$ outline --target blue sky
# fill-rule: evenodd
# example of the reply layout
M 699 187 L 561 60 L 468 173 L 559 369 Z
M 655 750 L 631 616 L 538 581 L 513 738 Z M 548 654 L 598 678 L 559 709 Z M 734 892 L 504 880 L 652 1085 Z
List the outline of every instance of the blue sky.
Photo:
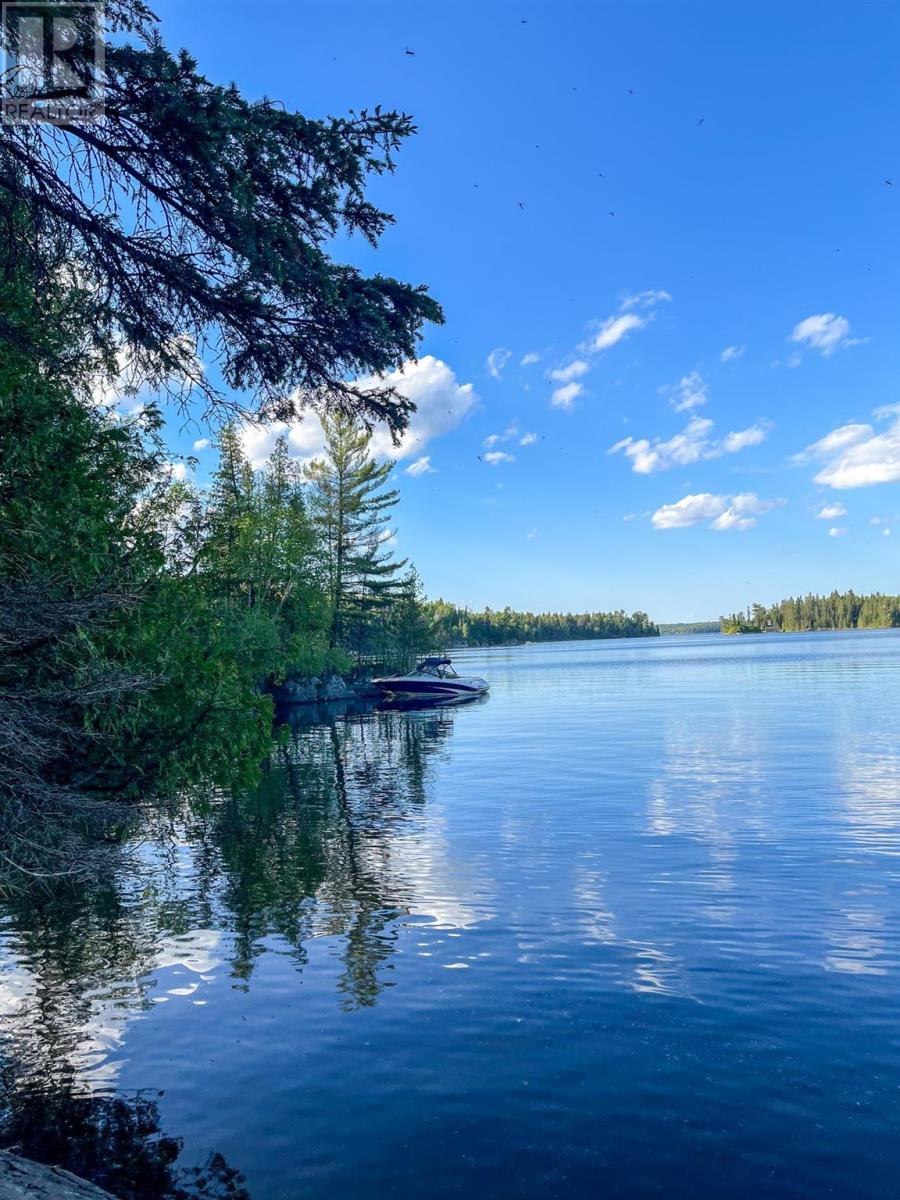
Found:
M 270 3 L 257 7 L 211 0 L 156 3 L 168 45 L 189 47 L 207 74 L 316 117 L 379 103 L 413 113 L 420 133 L 401 153 L 397 174 L 377 182 L 372 195 L 398 218 L 377 252 L 352 244 L 346 255 L 363 267 L 429 285 L 446 310 L 447 324 L 426 333 L 420 362 L 400 381 L 423 405 L 400 460 L 399 549 L 416 561 L 429 594 L 479 606 L 572 609 L 643 608 L 658 620 L 707 619 L 748 603 L 808 590 L 900 590 L 900 426 L 897 352 L 900 173 L 895 86 L 900 10 L 885 4 L 557 3 Z M 293 432 L 297 455 L 314 450 L 315 430 Z M 175 436 L 172 448 L 188 452 L 197 433 Z

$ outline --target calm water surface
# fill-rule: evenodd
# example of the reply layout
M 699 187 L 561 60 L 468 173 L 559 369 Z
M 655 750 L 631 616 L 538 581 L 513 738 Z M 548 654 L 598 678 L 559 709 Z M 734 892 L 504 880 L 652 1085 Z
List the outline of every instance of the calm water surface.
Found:
M 197 803 L 147 831 L 135 848 L 142 872 L 97 878 L 76 900 L 9 905 L 2 916 L 2 1142 L 83 1170 L 129 1198 L 204 1196 L 281 1200 L 300 1198 L 642 1196 L 895 1197 L 900 1079 L 900 634 L 881 632 L 560 644 L 458 654 L 457 664 L 492 679 L 489 699 L 457 709 L 382 713 L 293 713 L 290 736 L 258 794 Z

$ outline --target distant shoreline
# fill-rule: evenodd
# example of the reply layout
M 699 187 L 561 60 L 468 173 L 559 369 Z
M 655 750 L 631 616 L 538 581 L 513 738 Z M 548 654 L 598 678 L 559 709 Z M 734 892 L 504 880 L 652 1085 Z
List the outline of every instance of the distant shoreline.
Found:
M 475 645 L 471 644 L 447 645 L 441 647 L 441 652 L 448 654 L 465 651 L 504 650 L 534 646 L 573 645 L 596 641 L 612 642 L 628 640 L 654 643 L 658 638 L 643 636 L 596 636 L 559 639 L 536 640 Z M 823 628 L 787 630 L 772 629 L 747 631 L 754 634 L 787 635 L 826 633 L 872 633 L 885 632 L 895 629 L 900 630 L 899 626 L 879 626 L 881 627 Z M 724 638 L 738 636 L 738 632 L 726 633 L 719 629 L 674 629 L 660 625 L 660 637 L 684 637 L 718 635 Z

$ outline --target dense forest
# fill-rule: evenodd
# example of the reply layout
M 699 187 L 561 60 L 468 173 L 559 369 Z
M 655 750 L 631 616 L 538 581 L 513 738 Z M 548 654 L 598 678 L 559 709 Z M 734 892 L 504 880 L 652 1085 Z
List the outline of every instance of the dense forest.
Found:
M 75 355 L 64 319 L 77 315 L 77 296 L 45 290 L 39 305 L 42 360 L 7 344 L 0 346 L 0 565 L 0 831 L 12 862 L 33 870 L 47 839 L 79 843 L 84 832 L 105 827 L 117 804 L 173 790 L 197 778 L 233 784 L 253 777 L 271 745 L 272 705 L 262 686 L 296 674 L 348 673 L 368 654 L 403 669 L 431 640 L 415 572 L 390 552 L 390 516 L 398 494 L 389 485 L 393 465 L 372 460 L 366 428 L 350 417 L 324 415 L 325 453 L 303 470 L 280 438 L 262 469 L 254 470 L 244 454 L 239 425 L 226 423 L 216 438 L 218 461 L 208 487 L 197 487 L 172 466 L 164 442 L 161 410 L 149 402 L 136 407 L 90 403 L 78 394 Z M 26 322 L 36 303 L 18 273 L 0 291 L 2 309 Z M 65 859 L 65 845 L 52 850 Z
M 475 612 L 438 600 L 428 603 L 428 613 L 434 625 L 437 643 L 443 647 L 500 645 L 527 642 L 576 640 L 608 638 L 658 636 L 659 631 L 644 612 L 637 612 L 629 616 L 624 611 L 575 614 L 518 612 L 508 608 Z
M 416 575 L 392 554 L 390 466 L 372 461 L 367 444 L 376 425 L 399 438 L 414 406 L 388 383 L 390 374 L 414 357 L 425 323 L 443 320 L 425 286 L 364 272 L 331 256 L 356 238 L 374 249 L 393 218 L 369 199 L 368 185 L 394 171 L 397 151 L 415 130 L 409 115 L 379 108 L 318 121 L 210 82 L 188 53 L 170 54 L 142 0 L 112 0 L 104 7 L 109 36 L 102 73 L 105 119 L 99 123 L 4 125 L 0 142 L 0 553 L 0 851 L 5 887 L 87 873 L 97 851 L 125 836 L 131 806 L 162 803 L 187 782 L 236 783 L 254 776 L 272 745 L 272 705 L 262 686 L 289 672 L 346 671 L 368 653 L 405 664 L 426 634 Z M 242 453 L 245 425 L 302 419 L 305 412 L 321 417 L 328 441 L 320 461 L 302 472 L 282 441 L 260 471 Z M 219 461 L 209 488 L 191 486 L 189 464 L 173 462 L 167 434 L 193 422 L 218 444 Z M 72 6 L 71 21 L 87 25 L 67 56 L 69 69 L 90 88 L 96 81 L 88 6 Z M 0 24 L 2 50 L 14 53 L 12 25 Z
M 838 629 L 890 628 L 900 626 L 900 596 L 877 593 L 861 596 L 851 591 L 844 593 L 834 591 L 826 596 L 810 594 L 803 597 L 789 598 L 769 607 L 754 603 L 744 613 L 738 612 L 721 619 L 722 632 L 728 634 L 772 631 L 785 632 Z

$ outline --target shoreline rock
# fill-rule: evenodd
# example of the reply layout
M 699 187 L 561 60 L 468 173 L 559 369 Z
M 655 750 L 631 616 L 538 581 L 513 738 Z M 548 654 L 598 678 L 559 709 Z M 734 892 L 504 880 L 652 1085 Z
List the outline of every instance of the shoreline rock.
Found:
M 116 1200 L 111 1194 L 59 1167 L 51 1167 L 25 1159 L 5 1151 L 0 1151 L 0 1200 Z
M 317 704 L 341 701 L 376 699 L 382 694 L 367 681 L 348 682 L 339 676 L 329 676 L 306 679 L 287 679 L 283 684 L 273 686 L 268 689 L 277 705 L 310 704 Z

